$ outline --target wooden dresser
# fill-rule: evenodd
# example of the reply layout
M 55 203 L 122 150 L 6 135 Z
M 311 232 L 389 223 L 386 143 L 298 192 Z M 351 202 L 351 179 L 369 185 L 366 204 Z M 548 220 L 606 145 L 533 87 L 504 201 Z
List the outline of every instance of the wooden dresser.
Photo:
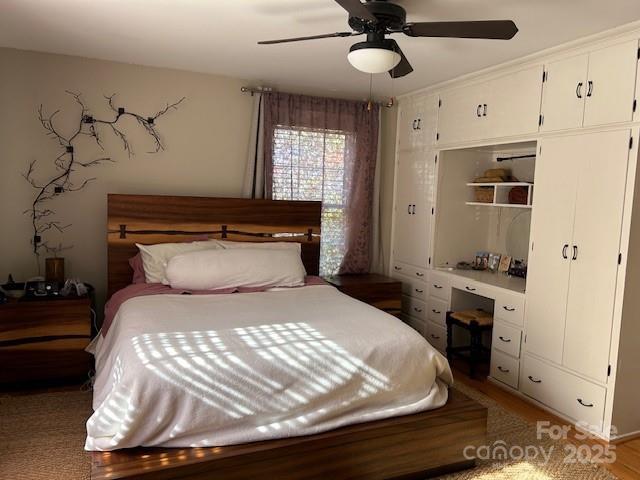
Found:
M 382 310 L 392 315 L 399 317 L 401 313 L 402 285 L 400 281 L 383 275 L 375 274 L 353 274 L 349 275 L 336 275 L 323 278 L 324 280 L 336 287 L 343 293 Z
M 73 297 L 64 299 L 11 301 L 0 306 L 0 381 L 0 385 L 5 386 L 9 384 L 25 384 L 37 382 L 85 381 L 90 368 L 91 356 L 83 350 L 91 341 L 91 301 L 89 297 Z

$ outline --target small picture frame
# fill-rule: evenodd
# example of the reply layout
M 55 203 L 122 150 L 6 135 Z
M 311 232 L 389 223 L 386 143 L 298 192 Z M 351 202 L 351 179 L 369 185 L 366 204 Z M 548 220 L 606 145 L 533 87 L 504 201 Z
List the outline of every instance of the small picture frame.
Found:
M 479 270 L 486 270 L 488 266 L 488 262 L 489 254 L 486 252 L 476 252 L 476 257 L 474 267 L 474 269 Z
M 495 272 L 498 270 L 501 258 L 501 255 L 499 254 L 494 253 L 490 253 L 488 259 L 488 269 L 493 272 Z
M 498 271 L 504 273 L 508 272 L 509 269 L 511 264 L 512 258 L 512 257 L 507 255 L 503 255 L 500 260 L 498 268 Z

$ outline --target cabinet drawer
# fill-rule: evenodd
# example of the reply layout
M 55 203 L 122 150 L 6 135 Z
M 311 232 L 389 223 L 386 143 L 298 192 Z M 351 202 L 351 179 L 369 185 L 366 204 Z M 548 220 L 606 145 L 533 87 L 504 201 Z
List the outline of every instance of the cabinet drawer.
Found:
M 494 348 L 492 349 L 491 358 L 490 373 L 491 377 L 516 389 L 518 388 L 519 366 L 519 360 L 500 352 Z
M 493 289 L 485 284 L 480 283 L 460 277 L 455 277 L 451 283 L 451 287 L 459 290 L 465 292 L 481 296 L 488 298 L 493 298 L 494 289 Z
M 523 327 L 524 321 L 524 307 L 525 299 L 524 295 L 501 293 L 496 296 L 495 303 L 494 318 L 506 321 Z
M 426 321 L 426 333 L 425 337 L 430 344 L 442 353 L 446 353 L 447 340 L 447 336 L 446 329 L 439 325 L 437 325 L 430 321 Z
M 394 278 L 402 282 L 402 293 L 405 295 L 411 296 L 423 301 L 427 301 L 427 284 L 421 281 L 407 276 L 403 274 L 394 274 Z
M 446 325 L 446 313 L 448 309 L 448 302 L 437 298 L 431 297 L 429 301 L 427 319 L 443 327 L 443 329 Z
M 403 321 L 423 336 L 425 336 L 425 322 L 422 321 L 414 317 L 413 317 L 406 315 L 404 316 L 403 317 Z
M 410 296 L 403 295 L 402 304 L 402 310 L 404 314 L 410 315 L 424 321 L 427 319 L 427 311 L 425 302 Z
M 407 277 L 412 278 L 419 280 L 426 281 L 428 270 L 418 267 L 417 267 L 400 262 L 394 262 L 391 270 L 393 275 L 400 274 Z
M 521 389 L 524 393 L 556 410 L 577 422 L 583 422 L 596 429 L 601 428 L 603 419 L 606 390 L 602 387 L 582 379 L 572 374 L 528 356 L 525 356 L 521 384 Z
M 429 279 L 429 292 L 430 296 L 438 298 L 447 302 L 447 304 L 449 303 L 451 294 L 451 282 L 450 277 L 445 274 L 441 274 L 432 272 Z
M 507 325 L 500 322 L 494 322 L 492 338 L 492 348 L 503 352 L 516 358 L 520 358 L 521 342 L 521 330 Z

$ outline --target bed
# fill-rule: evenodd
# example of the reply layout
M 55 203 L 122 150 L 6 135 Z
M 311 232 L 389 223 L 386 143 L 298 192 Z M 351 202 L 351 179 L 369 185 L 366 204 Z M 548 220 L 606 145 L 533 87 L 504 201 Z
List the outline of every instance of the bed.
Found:
M 460 394 L 448 395 L 451 373 L 445 359 L 413 330 L 385 313 L 347 297 L 329 285 L 315 284 L 301 287 L 221 295 L 159 295 L 134 297 L 121 305 L 107 334 L 97 340 L 94 414 L 88 421 L 87 449 L 93 450 L 92 478 L 247 478 L 268 473 L 267 478 L 385 478 L 438 473 L 471 466 L 474 459 L 464 457 L 464 447 L 482 444 L 486 433 L 486 409 Z M 161 243 L 202 235 L 231 240 L 299 242 L 306 272 L 317 276 L 319 263 L 320 203 L 187 197 L 108 195 L 108 294 L 119 292 L 131 281 L 128 259 L 136 253 L 135 243 Z

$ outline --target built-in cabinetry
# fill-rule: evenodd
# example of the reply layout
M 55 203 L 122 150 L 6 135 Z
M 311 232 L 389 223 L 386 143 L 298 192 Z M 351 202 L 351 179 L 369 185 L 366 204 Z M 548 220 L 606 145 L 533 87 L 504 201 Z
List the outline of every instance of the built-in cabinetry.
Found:
M 444 145 L 493 138 L 532 134 L 538 131 L 542 77 L 543 69 L 541 64 L 511 73 L 483 82 L 451 89 L 440 94 L 438 130 L 436 134 L 438 145 Z
M 534 56 L 517 66 L 508 65 L 431 88 L 418 95 L 401 97 L 398 121 L 391 273 L 403 283 L 403 318 L 440 351 L 446 351 L 445 311 L 479 304 L 494 311 L 490 374 L 493 381 L 572 421 L 581 422 L 603 438 L 640 433 L 636 380 L 640 374 L 640 295 L 640 248 L 640 207 L 637 168 L 640 131 L 638 57 L 639 24 L 621 31 Z M 526 243 L 509 247 L 521 249 L 529 267 L 526 281 L 493 274 L 448 270 L 460 260 L 469 260 L 477 250 L 502 251 L 511 230 L 517 230 Z M 512 157 L 531 159 L 508 165 L 520 169 L 516 178 L 529 191 L 528 203 L 517 208 L 503 202 L 512 185 L 495 186 L 494 202 L 477 206 L 473 200 L 474 179 L 486 169 L 505 166 L 495 161 L 506 152 Z
M 543 96 L 543 100 L 540 118 L 541 131 L 551 131 L 590 126 L 596 126 L 631 121 L 636 107 L 635 97 L 636 73 L 638 54 L 638 40 L 632 40 L 598 49 L 593 51 L 553 61 L 545 65 Z

